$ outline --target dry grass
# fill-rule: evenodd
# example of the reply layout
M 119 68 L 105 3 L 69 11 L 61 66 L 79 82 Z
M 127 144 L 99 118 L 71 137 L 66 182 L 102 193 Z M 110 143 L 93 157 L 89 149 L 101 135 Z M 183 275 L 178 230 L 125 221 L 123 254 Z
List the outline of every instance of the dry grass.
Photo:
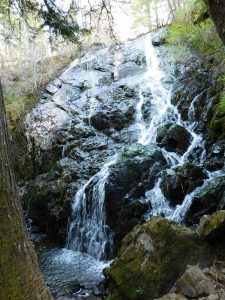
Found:
M 42 88 L 53 79 L 58 76 L 67 65 L 76 57 L 78 50 L 76 46 L 72 44 L 60 43 L 57 49 L 52 53 L 50 53 L 49 46 L 42 41 L 39 40 L 31 43 L 26 46 L 23 45 L 19 46 L 10 46 L 6 45 L 2 48 L 0 53 L 1 75 L 5 100 L 5 104 L 9 122 L 9 126 L 11 130 L 16 129 L 17 124 L 34 104 L 39 95 Z

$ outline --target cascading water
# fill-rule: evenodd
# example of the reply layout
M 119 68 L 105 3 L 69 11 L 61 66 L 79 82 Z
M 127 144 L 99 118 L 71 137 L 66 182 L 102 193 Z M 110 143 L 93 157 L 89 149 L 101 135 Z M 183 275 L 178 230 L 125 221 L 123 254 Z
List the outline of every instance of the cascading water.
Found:
M 164 149 L 162 151 L 167 161 L 168 165 L 172 168 L 180 166 L 189 161 L 189 156 L 191 152 L 193 156 L 195 148 L 200 148 L 201 156 L 196 156 L 191 160 L 195 163 L 201 165 L 205 160 L 205 155 L 206 153 L 202 136 L 195 132 L 196 127 L 195 118 L 195 104 L 203 92 L 195 97 L 192 102 L 189 109 L 187 122 L 183 122 L 176 107 L 171 104 L 170 97 L 170 90 L 162 83 L 165 75 L 159 68 L 159 62 L 156 51 L 150 41 L 150 36 L 147 36 L 145 41 L 145 51 L 148 69 L 145 75 L 145 84 L 144 89 L 149 88 L 152 94 L 151 101 L 152 113 L 150 124 L 146 125 L 142 113 L 142 109 L 144 101 L 142 93 L 143 87 L 140 91 L 140 95 L 136 110 L 136 119 L 139 132 L 139 137 L 138 142 L 144 145 L 156 142 L 156 134 L 159 127 L 170 122 L 183 126 L 191 134 L 192 138 L 191 144 L 185 153 L 181 156 L 173 152 L 169 152 Z M 145 195 L 146 201 L 150 204 L 151 208 L 150 212 L 146 216 L 147 220 L 152 216 L 163 216 L 174 221 L 181 222 L 184 218 L 191 205 L 192 201 L 196 194 L 202 191 L 209 183 L 215 177 L 221 176 L 221 172 L 217 172 L 211 173 L 207 171 L 209 179 L 205 179 L 203 185 L 194 189 L 194 191 L 186 195 L 182 204 L 172 208 L 163 194 L 160 188 L 161 179 L 159 178 L 156 182 L 155 187 L 151 190 L 147 191 Z
M 170 91 L 165 88 L 161 81 L 163 80 L 164 76 L 163 72 L 159 69 L 159 62 L 154 48 L 151 43 L 151 37 L 152 36 L 148 35 L 145 40 L 145 53 L 147 65 L 147 71 L 144 77 L 144 84 L 142 88 L 139 93 L 140 102 L 137 105 L 137 116 L 136 118 L 137 122 L 137 126 L 141 129 L 140 132 L 138 142 L 144 145 L 146 145 L 151 142 L 155 142 L 157 129 L 160 126 L 171 118 L 171 116 L 177 119 L 178 115 L 174 106 L 171 105 L 170 98 Z M 151 95 L 151 109 L 150 124 L 146 125 L 143 118 L 142 113 L 142 109 L 144 101 L 143 98 L 143 90 L 147 90 L 145 89 L 150 89 Z M 170 109 L 172 111 L 169 113 Z
M 67 242 L 67 248 L 73 250 L 83 252 L 88 254 L 99 260 L 104 260 L 111 255 L 109 255 L 112 248 L 112 236 L 106 224 L 105 210 L 105 206 L 104 202 L 105 198 L 105 189 L 104 189 L 106 180 L 109 174 L 109 169 L 117 160 L 117 155 L 115 155 L 109 162 L 104 165 L 100 171 L 96 174 L 83 186 L 79 189 L 74 198 L 72 206 L 72 213 Z M 92 186 L 92 191 L 91 193 L 86 190 Z M 108 256 L 106 253 L 108 251 Z
M 149 34 L 142 40 L 146 59 L 147 69 L 143 76 L 140 76 L 138 85 L 142 87 L 139 90 L 139 100 L 136 107 L 136 114 L 135 123 L 138 133 L 138 143 L 145 145 L 152 143 L 156 143 L 157 131 L 159 127 L 169 123 L 177 124 L 185 128 L 192 135 L 192 141 L 187 151 L 181 155 L 161 149 L 167 161 L 168 165 L 172 168 L 183 165 L 188 159 L 189 155 L 198 145 L 204 154 L 204 146 L 201 136 L 195 133 L 194 112 L 194 104 L 196 99 L 193 100 L 189 110 L 189 119 L 186 123 L 182 121 L 177 109 L 171 102 L 171 85 L 165 83 L 166 74 L 160 68 L 160 64 L 156 50 L 151 42 L 151 35 Z M 98 260 L 106 260 L 110 255 L 110 251 L 113 247 L 113 240 L 109 229 L 106 224 L 105 207 L 105 193 L 104 186 L 110 171 L 110 167 L 118 161 L 119 153 L 105 164 L 99 172 L 92 177 L 79 189 L 74 198 L 72 206 L 72 214 L 70 220 L 67 242 L 67 248 L 76 251 L 86 253 Z M 146 216 L 146 218 L 162 215 L 169 219 L 181 221 L 190 205 L 193 198 L 196 193 L 201 187 L 196 189 L 190 194 L 186 196 L 182 205 L 172 208 L 163 194 L 160 188 L 161 178 L 158 178 L 153 189 L 146 192 L 146 201 L 151 205 L 151 210 Z M 150 90 L 150 96 L 148 96 L 150 103 L 150 114 L 148 117 L 149 122 L 147 123 L 142 112 L 145 104 L 145 92 Z M 92 94 L 90 99 L 89 120 L 89 124 L 96 100 Z M 92 69 L 87 62 L 88 70 L 92 76 L 92 92 L 95 88 L 96 80 Z M 135 80 L 131 81 L 131 85 L 137 83 Z M 200 159 L 198 163 L 204 159 L 202 154 Z
M 75 97 L 70 99 L 72 104 L 77 101 L 85 104 L 79 112 L 80 105 L 74 110 L 75 120 L 70 125 L 73 136 L 74 124 L 81 122 L 85 132 L 85 138 L 89 139 L 87 143 L 78 133 L 72 146 L 70 139 L 63 147 L 62 159 L 73 161 L 74 157 L 68 155 L 67 146 L 76 151 L 77 143 L 83 143 L 91 149 L 90 143 L 95 143 L 96 138 L 103 139 L 103 147 L 107 148 L 101 160 L 102 167 L 93 177 L 90 171 L 83 176 L 78 173 L 78 178 L 89 179 L 81 185 L 72 200 L 72 211 L 68 226 L 67 249 L 55 249 L 47 253 L 47 273 L 49 278 L 56 265 L 61 279 L 61 274 L 65 274 L 65 283 L 68 277 L 71 282 L 75 277 L 81 284 L 92 288 L 102 280 L 102 270 L 108 263 L 107 259 L 112 258 L 113 242 L 113 235 L 107 224 L 105 206 L 105 186 L 110 174 L 111 167 L 121 159 L 120 152 L 129 143 L 137 142 L 145 146 L 157 142 L 157 132 L 160 127 L 168 124 L 179 125 L 186 129 L 191 137 L 191 142 L 186 152 L 181 155 L 162 148 L 161 150 L 167 162 L 168 168 L 173 169 L 190 161 L 199 166 L 207 159 L 203 139 L 197 132 L 197 124 L 195 124 L 195 105 L 198 101 L 198 96 L 194 98 L 190 106 L 187 122 L 182 120 L 177 108 L 171 102 L 173 84 L 168 81 L 168 74 L 162 70 L 158 54 L 162 54 L 152 44 L 150 34 L 135 41 L 129 41 L 125 44 L 112 49 L 108 48 L 103 49 L 95 55 L 86 54 L 81 61 L 71 67 L 69 79 L 64 75 L 64 89 L 75 90 Z M 169 219 L 179 222 L 183 220 L 196 194 L 202 191 L 208 183 L 216 177 L 220 176 L 220 172 L 208 173 L 208 178 L 204 180 L 203 185 L 197 188 L 185 197 L 182 204 L 172 207 L 160 188 L 162 180 L 160 173 L 156 179 L 154 188 L 146 192 L 145 197 L 139 200 L 149 203 L 150 208 L 145 217 L 149 219 L 153 216 L 163 216 Z M 121 130 L 116 130 L 110 125 L 107 131 L 97 129 L 91 124 L 92 117 L 106 108 L 106 117 L 111 118 L 111 111 L 118 111 L 118 104 L 108 100 L 114 91 L 119 89 L 128 91 L 128 96 L 123 97 L 120 93 L 112 96 L 112 100 L 118 101 L 123 110 L 124 102 L 129 102 L 128 111 L 131 115 L 136 107 L 135 121 Z M 95 159 L 102 155 L 101 148 L 90 150 L 86 157 L 96 165 Z M 75 159 L 75 163 L 82 165 L 84 157 L 79 160 Z M 107 159 L 113 152 L 117 154 Z M 62 286 L 58 280 L 56 286 Z M 123 136 L 125 130 L 128 135 Z

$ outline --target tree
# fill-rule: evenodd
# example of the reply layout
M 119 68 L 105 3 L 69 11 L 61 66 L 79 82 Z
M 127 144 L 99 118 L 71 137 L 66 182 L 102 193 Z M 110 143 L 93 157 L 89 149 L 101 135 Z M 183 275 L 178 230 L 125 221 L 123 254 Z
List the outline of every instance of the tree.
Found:
M 211 17 L 214 22 L 218 33 L 224 44 L 225 42 L 225 26 L 224 22 L 225 18 L 225 4 L 224 0 L 205 0 L 205 2 L 207 5 L 209 12 L 210 17 Z
M 11 162 L 10 147 L 4 105 L 3 100 L 2 87 L 0 83 L 0 246 L 0 300 L 48 300 L 52 298 L 39 271 L 36 255 L 32 245 L 27 236 L 22 216 L 22 210 L 18 195 L 14 173 L 12 169 Z

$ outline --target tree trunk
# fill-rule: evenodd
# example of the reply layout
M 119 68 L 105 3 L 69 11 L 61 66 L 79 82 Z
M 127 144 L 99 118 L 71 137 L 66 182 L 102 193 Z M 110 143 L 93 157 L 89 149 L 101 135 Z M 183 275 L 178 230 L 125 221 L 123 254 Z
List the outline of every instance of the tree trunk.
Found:
M 225 42 L 225 21 L 224 23 L 225 17 L 225 1 L 223 0 L 205 0 L 205 1 L 208 6 L 209 10 L 209 14 L 212 19 L 214 22 L 218 33 L 224 44 Z
M 11 164 L 9 139 L 7 129 L 6 118 L 3 100 L 2 87 L 0 82 L 0 300 L 48 300 L 52 298 L 45 284 L 42 276 L 39 270 L 36 255 L 34 251 L 32 243 L 30 242 L 26 233 L 22 215 L 22 209 L 18 197 L 14 173 Z

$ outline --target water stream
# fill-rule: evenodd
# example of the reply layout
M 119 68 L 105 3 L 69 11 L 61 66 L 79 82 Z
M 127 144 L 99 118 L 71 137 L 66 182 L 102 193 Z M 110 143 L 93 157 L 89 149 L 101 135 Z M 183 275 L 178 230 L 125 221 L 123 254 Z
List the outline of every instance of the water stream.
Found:
M 102 269 L 108 264 L 107 259 L 112 257 L 113 243 L 112 233 L 106 222 L 105 201 L 105 184 L 110 172 L 110 168 L 118 162 L 119 152 L 105 162 L 98 173 L 93 176 L 82 185 L 76 193 L 72 201 L 72 213 L 69 222 L 66 249 L 57 249 L 51 253 L 51 262 L 47 261 L 50 266 L 56 264 L 60 266 L 61 273 L 71 267 L 71 272 L 80 274 L 82 284 L 86 285 L 90 282 L 98 283 L 102 278 Z M 205 159 L 205 150 L 202 136 L 195 132 L 196 126 L 194 122 L 195 110 L 195 101 L 197 101 L 197 97 L 193 100 L 188 113 L 188 121 L 182 121 L 181 117 L 176 107 L 171 104 L 171 92 L 172 84 L 166 83 L 166 75 L 160 66 L 160 62 L 157 51 L 151 43 L 151 36 L 150 34 L 141 40 L 144 54 L 145 52 L 147 68 L 145 73 L 139 76 L 138 81 L 136 76 L 130 78 L 131 86 L 139 86 L 139 100 L 136 106 L 135 124 L 133 125 L 138 133 L 138 138 L 137 142 L 143 145 L 151 143 L 156 143 L 157 131 L 159 127 L 169 123 L 181 125 L 191 134 L 192 140 L 186 152 L 182 155 L 162 149 L 164 155 L 170 168 L 181 166 L 188 161 L 191 153 L 193 162 L 200 165 Z M 145 200 L 151 208 L 146 215 L 146 221 L 153 216 L 159 216 L 163 215 L 167 218 L 178 222 L 182 221 L 195 195 L 204 188 L 213 177 L 219 176 L 219 172 L 211 173 L 201 187 L 196 188 L 193 192 L 186 196 L 182 204 L 172 208 L 160 189 L 161 178 L 157 178 L 154 188 L 146 192 L 145 196 Z M 92 80 L 92 86 L 90 92 L 88 121 L 91 126 L 90 120 L 94 110 L 98 104 L 94 96 L 94 92 L 97 82 L 94 71 L 91 66 L 87 64 L 88 70 L 91 74 Z M 151 92 L 148 101 L 150 101 L 150 114 L 147 119 L 143 114 L 143 110 L 145 103 L 145 91 Z M 193 155 L 195 148 L 200 149 L 201 155 Z M 115 66 L 114 75 L 118 73 Z

